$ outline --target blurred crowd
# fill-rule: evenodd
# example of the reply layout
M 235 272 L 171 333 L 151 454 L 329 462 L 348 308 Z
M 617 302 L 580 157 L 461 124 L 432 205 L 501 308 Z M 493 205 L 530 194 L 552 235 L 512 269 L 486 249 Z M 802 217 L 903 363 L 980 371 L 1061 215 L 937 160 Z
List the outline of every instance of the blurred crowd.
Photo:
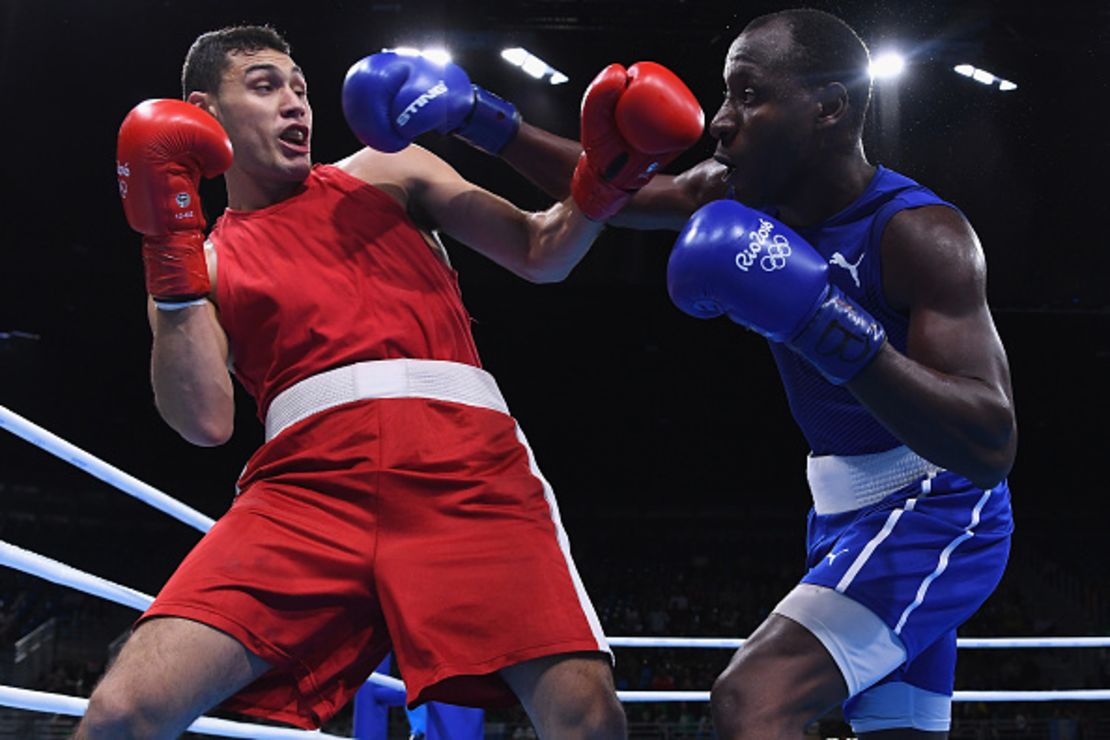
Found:
M 608 636 L 742 637 L 750 633 L 803 574 L 804 511 L 756 510 L 739 508 L 707 512 L 613 510 L 565 515 L 574 557 Z M 1065 636 L 1110 634 L 1107 605 L 1110 585 L 1085 565 L 1090 545 L 1078 523 L 1037 517 L 1023 525 L 1020 519 L 1009 569 L 996 592 L 961 632 L 962 636 Z M 17 503 L 0 516 L 0 538 L 152 594 L 197 536 L 174 522 L 158 525 L 79 510 L 66 515 L 49 502 L 74 497 L 71 492 L 36 491 L 9 497 Z M 87 697 L 137 613 L 9 568 L 0 569 L 0 638 L 7 684 L 13 680 L 17 642 L 50 621 L 53 659 L 35 675 L 21 678 L 29 688 Z M 1094 649 L 1026 650 L 961 650 L 957 676 L 957 690 L 1024 690 L 1110 688 L 1110 651 Z M 1110 712 L 1103 703 L 957 703 L 952 738 L 1007 737 L 1085 738 L 1110 737 Z M 615 678 L 619 691 L 706 691 L 731 657 L 728 649 L 616 648 Z M 633 737 L 712 738 L 712 728 L 704 702 L 626 704 Z M 520 711 L 487 712 L 488 737 L 528 737 L 527 723 Z M 851 737 L 835 711 L 812 728 L 816 737 Z M 351 710 L 334 719 L 330 730 L 350 733 Z M 404 737 L 404 717 L 397 715 L 395 732 Z

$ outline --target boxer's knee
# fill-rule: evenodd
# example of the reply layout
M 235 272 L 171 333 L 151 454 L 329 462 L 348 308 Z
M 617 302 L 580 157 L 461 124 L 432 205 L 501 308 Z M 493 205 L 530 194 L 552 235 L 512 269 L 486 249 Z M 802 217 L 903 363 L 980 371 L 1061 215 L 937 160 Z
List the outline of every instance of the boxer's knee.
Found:
M 592 740 L 608 740 L 627 737 L 627 729 L 625 713 L 610 682 L 597 681 L 592 684 L 581 685 L 578 691 L 568 692 L 564 699 L 560 712 L 562 723 L 571 736 Z
M 719 737 L 732 739 L 792 736 L 800 734 L 806 725 L 846 698 L 847 692 L 837 665 L 818 640 L 802 626 L 778 615 L 772 615 L 754 633 L 733 658 L 730 664 L 715 682 L 711 692 L 711 711 Z
M 213 628 L 183 618 L 161 617 L 142 622 L 127 641 L 100 684 L 95 688 L 77 738 L 172 738 L 180 734 L 198 716 L 267 670 L 269 665 L 251 654 L 233 638 Z
M 601 655 L 575 655 L 551 656 L 515 666 L 503 671 L 502 675 L 520 698 L 540 736 L 589 740 L 608 740 L 628 737 L 624 711 L 616 695 L 610 666 L 607 658 Z
M 735 740 L 762 737 L 777 737 L 794 724 L 793 719 L 780 702 L 776 702 L 764 692 L 757 688 L 754 676 L 750 676 L 744 665 L 735 662 L 715 680 L 710 693 L 710 708 L 715 728 L 722 739 Z
M 76 736 L 79 740 L 92 740 L 100 738 L 126 740 L 133 738 L 153 738 L 166 736 L 157 704 L 129 690 L 117 682 L 106 680 L 97 687 L 90 698 L 86 712 L 78 728 Z

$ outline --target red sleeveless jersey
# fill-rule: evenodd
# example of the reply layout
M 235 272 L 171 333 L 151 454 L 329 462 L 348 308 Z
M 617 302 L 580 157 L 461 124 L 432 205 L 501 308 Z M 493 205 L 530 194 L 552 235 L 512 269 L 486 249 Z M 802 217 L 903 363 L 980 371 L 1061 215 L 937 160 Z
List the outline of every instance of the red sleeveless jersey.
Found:
M 470 318 L 462 303 L 456 273 L 437 257 L 398 202 L 382 191 L 330 165 L 316 165 L 295 196 L 251 213 L 227 209 L 209 234 L 217 253 L 217 294 L 220 322 L 228 338 L 235 375 L 256 401 L 261 420 L 275 395 L 302 379 L 331 368 L 365 360 L 408 358 L 443 360 L 481 366 L 470 328 Z

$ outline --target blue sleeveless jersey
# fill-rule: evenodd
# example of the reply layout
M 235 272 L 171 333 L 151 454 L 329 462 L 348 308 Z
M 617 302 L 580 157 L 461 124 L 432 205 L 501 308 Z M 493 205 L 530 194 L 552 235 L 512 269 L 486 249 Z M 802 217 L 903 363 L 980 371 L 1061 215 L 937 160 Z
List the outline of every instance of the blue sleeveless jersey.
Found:
M 883 296 L 880 261 L 880 245 L 883 232 L 890 219 L 901 210 L 928 205 L 943 205 L 955 208 L 918 183 L 880 165 L 865 192 L 849 206 L 820 224 L 794 230 L 809 242 L 829 262 L 828 279 L 881 322 L 893 347 L 905 353 L 908 331 L 908 317 L 891 308 Z M 783 381 L 792 413 L 814 455 L 858 455 L 888 450 L 901 445 L 855 398 L 847 389 L 831 384 L 803 358 L 782 344 L 770 344 Z

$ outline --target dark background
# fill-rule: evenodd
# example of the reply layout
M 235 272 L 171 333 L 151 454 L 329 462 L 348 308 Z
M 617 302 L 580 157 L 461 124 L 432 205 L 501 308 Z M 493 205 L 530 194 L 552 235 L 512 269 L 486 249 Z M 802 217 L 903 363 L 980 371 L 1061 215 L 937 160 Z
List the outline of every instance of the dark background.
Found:
M 339 109 L 339 85 L 350 63 L 384 47 L 443 43 L 476 82 L 517 103 L 527 121 L 576 137 L 578 100 L 591 77 L 610 61 L 658 60 L 678 72 L 698 95 L 709 119 L 721 100 L 721 65 L 728 43 L 751 16 L 786 6 L 767 3 L 539 0 L 518 2 L 161 2 L 114 0 L 88 4 L 6 0 L 0 6 L 0 98 L 3 102 L 4 192 L 0 205 L 0 403 L 215 517 L 228 506 L 236 473 L 262 438 L 251 401 L 243 396 L 235 438 L 221 449 L 195 449 L 181 440 L 155 415 L 148 377 L 149 340 L 138 238 L 128 228 L 118 201 L 113 166 L 116 130 L 127 111 L 145 97 L 178 97 L 181 59 L 196 34 L 233 22 L 269 22 L 286 34 L 311 84 L 316 161 L 333 161 L 356 149 Z M 894 85 L 880 85 L 865 140 L 870 159 L 913 176 L 965 209 L 988 254 L 990 301 L 1011 361 L 1022 442 L 1012 477 L 1019 527 L 1033 528 L 1050 511 L 1092 528 L 1105 491 L 1098 470 L 1108 440 L 1103 425 L 1110 354 L 1106 179 L 1110 5 L 1069 0 L 1055 3 L 915 2 L 815 2 L 851 22 L 876 52 L 889 41 L 911 56 L 907 73 Z M 662 279 L 674 234 L 609 230 L 565 284 L 532 287 L 460 246 L 449 244 L 485 363 L 498 379 L 569 519 L 616 511 L 710 512 L 759 505 L 801 515 L 806 506 L 803 440 L 792 424 L 770 355 L 761 340 L 724 320 L 698 323 L 670 305 Z M 48 482 L 79 497 L 101 485 L 11 435 L 0 435 L 0 480 L 13 487 Z M 508 167 L 453 140 L 421 139 L 468 176 L 528 208 L 544 207 L 548 201 Z M 531 80 L 498 58 L 501 47 L 523 45 L 569 75 L 570 82 L 556 88 Z M 952 73 L 958 62 L 973 63 L 1019 84 L 1005 95 Z M 98 497 L 119 516 L 143 523 L 149 511 L 121 494 Z M 202 194 L 211 220 L 223 208 L 222 184 L 206 183 Z M 708 136 L 675 165 L 674 172 L 712 154 Z

